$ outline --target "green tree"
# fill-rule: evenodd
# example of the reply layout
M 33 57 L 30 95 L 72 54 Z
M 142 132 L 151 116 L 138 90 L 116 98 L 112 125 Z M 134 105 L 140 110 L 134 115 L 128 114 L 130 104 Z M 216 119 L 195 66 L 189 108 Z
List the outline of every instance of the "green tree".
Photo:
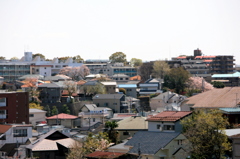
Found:
M 80 55 L 75 55 L 77 56 L 72 57 L 75 62 L 79 63 L 83 63 L 84 59 L 83 61 L 83 57 L 82 59 Z
M 114 129 L 118 127 L 118 123 L 114 120 L 112 121 L 108 121 L 105 123 L 105 127 L 107 130 L 108 136 L 111 142 L 114 142 L 116 145 L 118 142 L 118 132 Z
M 194 112 L 193 115 L 182 120 L 181 123 L 183 127 L 183 132 L 191 144 L 189 147 L 189 151 L 191 152 L 192 156 L 191 158 L 196 159 L 210 159 L 215 158 L 219 159 L 222 158 L 225 152 L 231 149 L 230 144 L 224 130 L 228 124 L 228 123 L 227 119 L 223 117 L 221 112 L 218 110 L 201 110 Z
M 70 111 L 67 105 L 65 103 L 62 108 L 62 113 L 69 114 L 70 114 Z
M 17 57 L 13 57 L 9 60 L 19 60 L 19 58 Z
M 142 65 L 142 63 L 143 63 L 141 59 L 133 58 L 130 60 L 130 65 L 134 67 L 138 67 Z
M 0 56 L 0 60 L 5 60 L 6 58 L 2 56 Z
M 40 58 L 45 60 L 45 56 L 44 55 L 40 53 L 35 53 L 37 54 L 32 54 L 32 58 L 34 59 L 35 57 L 40 56 Z
M 51 113 L 52 117 L 53 115 L 57 115 L 58 114 L 58 110 L 56 106 L 53 106 Z
M 126 56 L 124 53 L 120 52 L 115 52 L 117 53 L 113 53 L 109 58 L 109 59 L 111 62 L 112 63 L 122 63 L 126 64 L 127 63 Z
M 190 76 L 190 73 L 182 68 L 183 67 L 178 67 L 180 68 L 172 68 L 168 74 L 164 76 L 164 82 L 163 86 L 168 88 L 170 89 L 174 89 L 176 93 L 179 93 L 177 94 L 184 92 L 185 86 L 186 88 L 186 83 L 188 80 Z
M 219 81 L 215 81 L 210 83 L 214 86 L 212 87 L 219 88 L 224 88 L 225 87 L 224 83 L 223 83 Z
M 34 109 L 38 109 L 43 110 L 43 106 L 39 106 L 41 105 L 33 102 L 32 102 L 30 103 L 29 104 L 29 108 Z
M 49 105 L 46 105 L 44 109 L 46 112 L 46 116 L 49 117 L 51 116 L 51 111 Z
M 167 62 L 165 61 L 158 60 L 154 62 L 153 65 L 153 74 L 156 78 L 160 78 L 163 79 L 165 75 L 169 73 L 170 72 L 170 68 Z

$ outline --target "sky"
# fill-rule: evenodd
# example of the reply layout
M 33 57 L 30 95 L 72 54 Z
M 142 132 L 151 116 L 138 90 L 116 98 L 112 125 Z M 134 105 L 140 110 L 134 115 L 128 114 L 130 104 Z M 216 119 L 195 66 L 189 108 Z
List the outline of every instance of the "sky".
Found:
M 123 52 L 126 56 L 128 61 L 132 58 L 138 58 L 146 61 L 168 59 L 182 55 L 193 55 L 193 51 L 198 48 L 201 50 L 204 55 L 233 55 L 236 59 L 235 63 L 240 64 L 240 0 L 0 0 L 0 56 L 4 56 L 8 59 L 15 57 L 21 58 L 24 54 L 24 51 L 29 51 L 33 53 L 40 53 L 49 59 L 56 57 L 74 56 L 79 55 L 85 60 L 90 59 L 108 59 L 114 52 Z

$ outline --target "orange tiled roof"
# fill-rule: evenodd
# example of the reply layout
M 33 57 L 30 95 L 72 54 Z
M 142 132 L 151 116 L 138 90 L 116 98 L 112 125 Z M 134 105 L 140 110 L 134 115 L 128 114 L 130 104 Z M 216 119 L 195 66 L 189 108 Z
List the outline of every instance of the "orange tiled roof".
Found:
M 163 112 L 162 112 L 158 114 L 147 119 L 147 121 L 177 121 L 181 119 L 186 116 L 190 115 L 193 112 L 189 111 L 165 111 Z
M 0 125 L 0 133 L 4 133 L 12 127 L 12 125 Z
M 49 117 L 45 118 L 48 119 L 75 119 L 79 117 L 77 116 L 71 115 L 63 113 Z
M 137 75 L 137 76 L 130 77 L 130 80 L 141 80 L 141 76 Z

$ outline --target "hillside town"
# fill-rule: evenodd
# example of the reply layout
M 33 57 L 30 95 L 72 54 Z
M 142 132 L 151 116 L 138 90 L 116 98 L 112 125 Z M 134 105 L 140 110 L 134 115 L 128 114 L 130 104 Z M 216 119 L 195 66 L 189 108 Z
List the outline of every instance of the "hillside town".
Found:
M 90 159 L 224 159 L 240 159 L 240 72 L 233 55 L 206 55 L 198 48 L 188 55 L 180 55 L 169 60 L 156 59 L 155 61 L 144 61 L 134 57 L 128 62 L 125 53 L 119 52 L 114 53 L 107 59 L 82 59 L 80 55 L 72 57 L 57 57 L 53 59 L 46 59 L 42 53 L 23 52 L 23 57 L 7 59 L 1 55 L 0 60 L 0 159 Z

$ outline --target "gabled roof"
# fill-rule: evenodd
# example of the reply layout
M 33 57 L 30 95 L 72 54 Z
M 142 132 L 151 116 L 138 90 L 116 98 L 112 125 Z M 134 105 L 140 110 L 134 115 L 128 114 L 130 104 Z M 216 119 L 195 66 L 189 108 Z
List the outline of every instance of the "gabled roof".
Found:
M 34 142 L 25 147 L 28 149 L 31 149 L 33 151 L 51 151 L 58 150 L 58 148 L 57 144 L 59 144 L 67 148 L 70 148 L 74 143 L 76 141 L 68 137 L 60 132 L 56 130 L 51 130 L 46 134 L 42 136 Z
M 240 91 L 240 87 L 227 87 L 223 88 L 214 89 L 198 94 L 193 96 L 189 98 L 187 98 L 187 100 L 186 104 L 193 105 L 192 107 L 195 108 L 232 108 L 237 106 L 236 103 L 236 94 L 239 94 Z M 240 95 L 237 96 L 238 99 Z
M 147 121 L 171 121 L 175 122 L 191 114 L 193 112 L 189 111 L 163 111 L 165 112 L 158 113 L 158 114 L 147 119 Z
M 0 125 L 0 133 L 4 133 L 8 131 L 12 126 L 13 125 Z
M 9 157 L 13 157 L 17 150 L 16 147 L 17 149 L 17 143 L 7 143 L 3 145 L 0 149 L 0 151 L 5 152 L 7 153 L 5 155 Z
M 93 158 L 100 159 L 98 158 L 105 159 L 112 159 L 117 158 L 125 154 L 126 153 L 112 152 L 108 152 L 100 151 L 96 151 L 92 153 L 87 155 L 86 157 L 89 158 Z
M 123 97 L 125 95 L 123 94 L 97 94 L 92 98 L 95 99 L 119 99 Z
M 138 154 L 138 151 L 140 147 L 141 154 L 148 154 L 153 155 L 157 153 L 161 148 L 163 148 L 174 139 L 178 136 L 180 135 L 180 133 L 174 132 L 157 132 L 143 131 L 139 131 L 124 145 L 129 146 L 133 146 L 128 153 L 133 154 Z
M 49 117 L 45 118 L 48 119 L 75 119 L 79 117 L 77 116 L 71 115 L 63 113 Z
M 130 77 L 130 80 L 136 80 L 140 81 L 141 80 L 141 76 L 139 75 L 135 75 L 137 76 Z
M 117 83 L 118 82 L 111 81 L 107 82 L 105 81 L 100 83 L 102 83 L 102 84 L 106 86 L 111 85 L 109 86 L 115 85 L 116 87 Z
M 43 112 L 41 113 L 45 112 L 46 112 L 46 111 L 38 109 L 30 108 L 29 111 L 29 113 L 32 113 Z
M 56 80 L 63 80 L 61 79 L 66 80 L 73 79 L 68 76 L 60 74 L 57 75 L 53 76 L 49 76 L 45 77 L 44 81 L 45 80 L 51 80 L 49 81 Z
M 97 107 L 96 104 L 86 104 L 82 107 L 86 106 L 89 111 L 93 111 L 95 107 L 96 108 Z
M 138 116 L 133 116 L 126 118 L 118 122 L 118 127 L 114 129 L 119 130 L 147 130 L 148 128 L 148 122 L 146 121 L 146 117 Z

